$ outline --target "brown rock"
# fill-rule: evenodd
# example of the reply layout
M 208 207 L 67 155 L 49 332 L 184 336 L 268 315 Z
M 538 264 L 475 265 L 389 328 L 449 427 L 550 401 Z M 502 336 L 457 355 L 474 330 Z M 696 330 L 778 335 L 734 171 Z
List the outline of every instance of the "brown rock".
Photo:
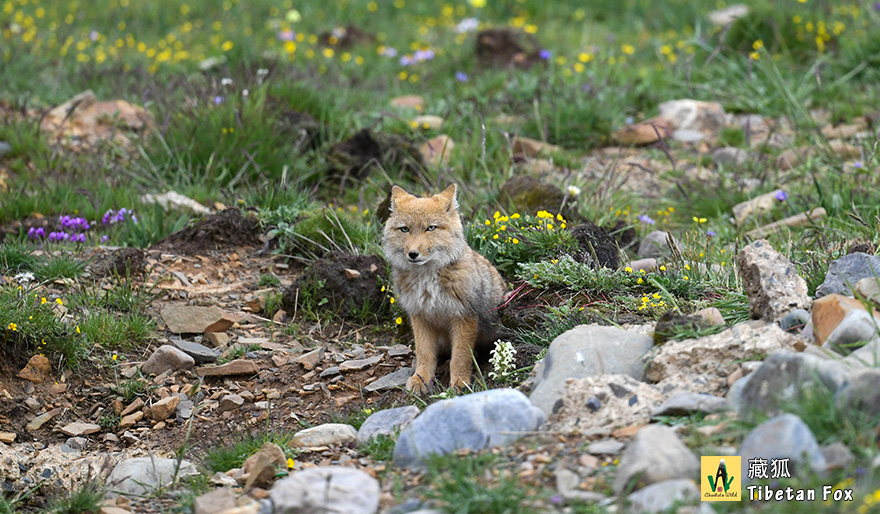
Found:
M 243 471 L 246 473 L 251 473 L 254 465 L 258 456 L 265 456 L 270 463 L 277 467 L 286 466 L 287 458 L 282 448 L 275 443 L 265 442 L 258 451 L 258 452 L 246 459 L 242 466 Z
M 133 514 L 129 510 L 116 506 L 104 505 L 99 509 L 99 514 Z
M 172 415 L 180 402 L 180 396 L 170 396 L 152 404 L 151 409 L 151 416 L 153 420 L 162 421 L 166 419 Z
M 125 409 L 121 411 L 119 415 L 122 417 L 126 416 L 138 410 L 140 410 L 144 407 L 145 403 L 142 398 L 138 397 L 128 405 Z
M 119 423 L 119 428 L 129 428 L 135 425 L 139 421 L 144 418 L 145 415 L 143 411 L 137 411 L 124 417 L 123 416 Z
M 797 149 L 787 149 L 777 156 L 775 163 L 777 168 L 781 170 L 786 170 L 791 169 L 805 162 L 806 157 L 812 153 L 811 147 L 802 147 Z
M 29 360 L 26 366 L 18 373 L 18 377 L 29 381 L 36 384 L 39 384 L 50 378 L 51 366 L 49 361 L 45 356 L 39 355 L 34 355 Z
M 236 496 L 233 490 L 228 487 L 222 487 L 197 497 L 194 502 L 194 508 L 195 514 L 218 514 L 237 508 Z
M 249 457 L 244 463 L 242 467 L 243 471 L 249 475 L 248 479 L 245 485 L 247 491 L 253 487 L 264 487 L 269 485 L 273 480 L 277 469 L 282 468 L 286 468 L 287 459 L 282 449 L 277 445 L 268 441 L 260 449 L 257 453 Z
M 50 388 L 50 392 L 54 394 L 60 394 L 66 392 L 68 387 L 68 384 L 64 383 L 54 383 Z
M 233 320 L 217 306 L 206 307 L 175 304 L 168 304 L 161 311 L 162 317 L 169 331 L 176 333 L 195 333 L 199 334 L 207 332 L 224 332 L 234 324 Z
M 325 352 L 325 347 L 321 346 L 295 359 L 294 362 L 302 364 L 306 370 L 313 370 L 322 359 Z
M 619 130 L 612 135 L 613 139 L 623 145 L 630 146 L 638 146 L 650 144 L 657 142 L 668 137 L 672 134 L 672 127 L 670 122 L 662 118 L 653 118 L 653 119 L 630 125 Z
M 536 140 L 520 136 L 517 136 L 512 142 L 512 153 L 515 158 L 535 158 L 561 151 L 560 147 Z
M 66 435 L 73 437 L 92 434 L 100 431 L 100 426 L 95 424 L 79 422 L 75 422 L 64 426 L 59 430 Z
M 835 140 L 829 142 L 829 146 L 834 154 L 843 159 L 853 159 L 861 156 L 861 149 L 858 147 L 842 141 Z
M 352 280 L 359 278 L 362 274 L 358 271 L 353 269 L 346 268 L 344 271 L 345 275 L 347 279 Z
M 722 314 L 718 308 L 714 307 L 708 307 L 710 308 L 705 308 L 699 311 L 695 314 L 707 322 L 711 326 L 717 326 L 724 325 L 725 321 Z
M 11 444 L 16 439 L 17 435 L 16 433 L 8 432 L 0 432 L 0 442 L 8 444 Z
M 413 121 L 415 125 L 419 128 L 438 129 L 443 125 L 444 121 L 442 117 L 434 115 L 422 115 L 414 118 Z
M 252 361 L 242 359 L 238 359 L 223 365 L 217 366 L 209 366 L 197 368 L 196 373 L 200 376 L 226 376 L 250 374 L 255 374 L 258 370 L 258 366 Z
M 805 225 L 815 222 L 826 216 L 826 211 L 823 207 L 819 207 L 806 212 L 791 216 L 747 232 L 745 235 L 748 239 L 755 239 L 762 238 L 780 231 L 786 227 L 793 227 Z
M 26 429 L 29 431 L 35 431 L 39 429 L 47 422 L 62 412 L 62 408 L 56 408 L 52 410 L 38 416 L 37 416 L 27 424 Z
M 449 136 L 442 134 L 430 139 L 418 148 L 426 163 L 432 166 L 438 166 L 448 163 L 449 157 L 453 152 L 455 148 L 455 143 Z
M 740 203 L 733 207 L 733 212 L 736 224 L 740 226 L 750 217 L 754 215 L 769 211 L 782 202 L 776 196 L 780 194 L 786 194 L 781 190 L 776 190 Z
M 232 411 L 237 410 L 243 405 L 245 401 L 240 395 L 234 394 L 227 394 L 221 398 L 219 403 L 218 410 L 220 412 Z
M 864 305 L 858 300 L 838 294 L 830 294 L 814 300 L 811 317 L 813 324 L 813 331 L 817 344 L 821 345 L 833 331 L 841 322 L 848 313 L 854 310 L 859 310 L 866 311 Z M 880 312 L 874 310 L 872 314 L 880 319 Z
M 423 97 L 416 95 L 405 95 L 403 96 L 397 97 L 391 100 L 391 104 L 393 107 L 406 108 L 413 108 L 420 111 L 426 104 L 425 100 Z
M 848 124 L 843 124 L 835 126 L 827 125 L 821 129 L 822 135 L 829 139 L 848 139 L 854 136 L 860 132 L 866 130 L 868 126 L 867 121 L 864 117 L 858 117 Z
M 213 347 L 218 348 L 225 348 L 229 343 L 232 337 L 224 332 L 208 332 L 204 334 L 205 338 Z
M 768 241 L 760 239 L 743 248 L 736 258 L 739 274 L 748 297 L 751 318 L 769 321 L 776 321 L 792 310 L 799 308 L 809 309 L 811 300 L 807 293 L 807 285 L 805 280 L 797 274 L 797 270 L 790 260 L 772 248 Z

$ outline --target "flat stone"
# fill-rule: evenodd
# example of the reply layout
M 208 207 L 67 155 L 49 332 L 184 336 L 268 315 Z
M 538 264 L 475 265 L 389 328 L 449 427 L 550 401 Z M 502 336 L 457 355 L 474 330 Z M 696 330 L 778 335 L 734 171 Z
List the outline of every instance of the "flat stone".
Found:
M 695 130 L 677 130 L 672 133 L 672 139 L 679 142 L 692 144 L 694 143 L 698 143 L 704 139 L 704 135 L 700 132 Z
M 398 97 L 391 100 L 391 104 L 393 107 L 406 108 L 414 108 L 420 111 L 426 104 L 425 100 L 423 97 L 416 95 L 406 95 Z
M 61 427 L 60 431 L 66 435 L 74 437 L 79 436 L 93 434 L 101 431 L 100 425 L 90 423 L 78 422 L 74 422 Z
M 826 216 L 826 210 L 821 207 L 817 207 L 808 211 L 791 216 L 749 231 L 745 233 L 746 238 L 751 240 L 764 238 L 768 236 L 779 232 L 786 228 L 792 228 L 815 223 Z
M 412 349 L 407 346 L 398 344 L 388 348 L 387 353 L 390 357 L 407 356 L 412 353 Z
M 671 397 L 653 412 L 652 416 L 676 416 L 689 415 L 693 413 L 705 413 L 709 414 L 721 412 L 728 409 L 728 401 L 724 398 L 710 395 L 687 392 L 682 392 Z
M 190 419 L 192 415 L 195 406 L 194 401 L 190 400 L 184 400 L 179 403 L 177 408 L 177 412 L 178 416 L 182 419 Z
M 513 156 L 535 158 L 561 151 L 560 147 L 551 144 L 521 136 L 517 136 L 513 140 L 511 144 Z
M 363 423 L 357 434 L 357 440 L 359 445 L 365 444 L 373 438 L 382 435 L 391 437 L 408 426 L 409 423 L 419 415 L 420 412 L 417 406 L 410 405 L 396 408 L 381 410 L 370 415 Z
M 106 480 L 107 488 L 105 496 L 109 498 L 114 498 L 120 495 L 143 496 L 149 495 L 161 487 L 171 484 L 175 477 L 179 480 L 186 477 L 199 474 L 198 469 L 191 462 L 184 460 L 180 461 L 176 459 L 155 457 L 140 457 L 123 460 L 117 464 Z
M 211 214 L 211 209 L 190 198 L 175 191 L 168 191 L 164 193 L 157 195 L 147 193 L 142 195 L 140 201 L 146 205 L 158 204 L 164 209 L 185 212 L 190 212 L 199 215 Z
M 748 460 L 757 458 L 769 459 L 779 459 L 786 458 L 790 459 L 788 468 L 793 477 L 806 478 L 808 469 L 815 473 L 823 473 L 826 468 L 826 461 L 813 433 L 807 425 L 797 416 L 793 414 L 782 414 L 763 423 L 752 430 L 745 438 L 739 450 L 735 453 L 741 456 L 742 464 L 740 476 L 744 484 L 749 481 L 748 475 Z
M 339 365 L 339 371 L 344 372 L 359 371 L 368 368 L 381 361 L 385 357 L 382 355 L 378 355 L 373 357 L 362 359 L 350 360 L 343 362 Z
M 700 489 L 694 481 L 689 479 L 668 480 L 652 484 L 632 493 L 627 496 L 628 506 L 627 512 L 634 514 L 651 514 L 669 512 L 672 508 L 687 504 L 698 504 L 700 500 Z
M 133 426 L 142 419 L 143 419 L 145 415 L 143 411 L 137 411 L 121 418 L 119 422 L 119 428 L 129 428 Z
M 34 431 L 38 430 L 47 422 L 62 412 L 62 408 L 57 408 L 37 416 L 27 424 L 26 429 L 29 431 Z
M 259 451 L 249 457 L 242 466 L 242 470 L 249 475 L 245 485 L 245 490 L 250 490 L 254 487 L 259 487 L 263 488 L 269 486 L 274 480 L 277 469 L 287 469 L 287 460 L 283 450 L 278 445 L 268 442 L 263 444 Z
M 146 375 L 154 374 L 159 375 L 167 371 L 175 371 L 192 369 L 195 365 L 195 360 L 184 352 L 173 346 L 169 345 L 161 345 L 141 366 L 141 371 Z
M 204 336 L 206 341 L 210 342 L 213 347 L 218 348 L 225 348 L 229 343 L 231 339 L 230 335 L 224 332 L 208 332 L 204 334 Z
M 201 344 L 193 342 L 177 339 L 172 339 L 172 344 L 179 349 L 194 359 L 196 365 L 206 364 L 215 362 L 220 353 Z
M 245 401 L 240 395 L 234 394 L 227 394 L 221 398 L 218 408 L 218 412 L 232 411 L 237 410 L 243 405 Z
M 421 115 L 417 116 L 413 119 L 413 123 L 417 125 L 420 128 L 437 129 L 441 128 L 444 123 L 444 119 L 442 117 L 434 115 Z
M 707 135 L 714 137 L 727 125 L 727 116 L 721 104 L 714 102 L 706 102 L 689 99 L 666 101 L 658 105 L 659 113 L 658 117 L 667 119 L 671 123 L 673 130 L 695 130 Z
M 307 371 L 314 369 L 324 356 L 325 348 L 322 346 L 300 356 L 293 361 L 302 364 Z
M 125 416 L 130 414 L 135 411 L 143 408 L 145 404 L 144 400 L 139 397 L 134 400 L 120 412 L 119 416 Z
M 0 443 L 10 444 L 14 442 L 17 436 L 17 434 L 13 432 L 6 432 L 0 431 Z
M 169 396 L 155 403 L 153 403 L 150 409 L 152 419 L 158 421 L 163 421 L 170 417 L 180 403 L 181 399 L 179 396 Z
M 631 427 L 645 424 L 649 421 L 652 413 L 664 400 L 665 394 L 657 387 L 627 375 L 617 374 L 598 374 L 590 377 L 572 379 L 567 382 L 560 406 L 553 417 L 553 430 L 562 433 L 578 433 L 586 435 L 600 434 L 605 435 L 617 428 Z
M 653 346 L 653 339 L 646 335 L 629 332 L 621 329 L 596 325 L 580 325 L 558 336 L 551 344 L 544 359 L 536 367 L 536 375 L 535 384 L 530 397 L 531 402 L 549 416 L 561 400 L 568 380 L 582 378 L 600 374 L 626 374 L 639 380 L 643 377 L 644 369 L 642 358 Z
M 564 467 L 559 467 L 554 472 L 556 480 L 556 487 L 558 494 L 564 501 L 572 503 L 591 504 L 601 503 L 608 500 L 608 497 L 603 494 L 597 492 L 585 490 L 581 487 L 583 480 L 581 476 Z
M 328 368 L 321 372 L 319 376 L 321 378 L 323 378 L 332 377 L 340 374 L 340 369 L 337 365 L 332 367 Z
M 414 368 L 410 367 L 403 367 L 376 380 L 365 387 L 364 390 L 368 392 L 377 392 L 390 390 L 404 386 L 409 378 L 414 372 Z
M 352 468 L 336 466 L 332 467 L 317 467 L 294 472 L 287 477 L 276 482 L 268 493 L 274 509 L 272 514 L 329 514 L 334 513 L 357 514 L 376 514 L 379 508 L 380 494 L 380 483 L 364 471 Z
M 637 489 L 656 483 L 674 479 L 692 479 L 698 476 L 700 469 L 700 461 L 680 439 L 672 428 L 660 425 L 649 425 L 640 430 L 621 456 L 617 473 L 612 488 L 618 495 L 628 490 L 633 486 Z
M 196 514 L 219 514 L 225 511 L 237 508 L 236 495 L 232 489 L 228 487 L 220 487 L 195 498 L 193 506 Z
M 541 409 L 532 407 L 528 399 L 521 392 L 510 389 L 493 389 L 437 402 L 429 406 L 403 430 L 398 439 L 394 452 L 394 463 L 401 467 L 421 466 L 425 458 L 432 454 L 446 454 L 459 449 L 477 450 L 506 445 L 518 439 L 523 433 L 536 430 L 546 419 Z
M 436 167 L 448 163 L 450 157 L 454 151 L 455 147 L 455 143 L 453 139 L 447 135 L 441 134 L 430 139 L 420 146 L 419 150 L 424 160 L 429 166 Z
M 293 447 L 314 447 L 340 445 L 357 440 L 357 430 L 352 425 L 336 423 L 328 423 L 300 431 L 295 434 L 290 444 Z
M 624 449 L 625 444 L 615 439 L 604 439 L 599 441 L 595 441 L 589 444 L 587 448 L 587 452 L 593 455 L 617 455 Z
M 830 264 L 824 282 L 816 289 L 816 298 L 835 293 L 845 295 L 852 295 L 852 288 L 863 278 L 880 276 L 880 256 L 859 252 L 855 252 L 835 260 Z
M 673 133 L 673 129 L 669 121 L 661 118 L 653 118 L 645 121 L 627 126 L 613 133 L 612 136 L 613 140 L 622 145 L 631 146 L 640 146 L 655 143 L 663 139 L 667 138 Z
M 255 374 L 259 371 L 256 363 L 252 361 L 243 359 L 238 359 L 225 364 L 217 366 L 204 366 L 196 369 L 196 373 L 200 376 L 223 376 L 246 375 Z
M 819 298 L 814 301 L 812 311 L 813 332 L 817 344 L 823 344 L 829 337 L 841 324 L 846 317 L 853 311 L 861 311 L 868 315 L 880 316 L 876 310 L 869 314 L 862 302 L 849 297 L 834 293 Z
M 161 315 L 169 332 L 176 333 L 200 334 L 207 332 L 224 332 L 234 324 L 225 312 L 215 305 L 207 307 L 176 304 L 168 304 L 161 310 Z
M 18 377 L 36 384 L 39 384 L 49 379 L 51 372 L 51 365 L 48 359 L 42 355 L 34 355 L 29 360 L 25 367 L 16 375 Z
M 812 301 L 807 293 L 807 282 L 797 274 L 797 270 L 790 260 L 772 248 L 768 241 L 762 239 L 753 242 L 742 249 L 736 257 L 738 272 L 749 301 L 749 312 L 752 318 L 770 321 L 777 321 L 794 309 L 809 309 Z

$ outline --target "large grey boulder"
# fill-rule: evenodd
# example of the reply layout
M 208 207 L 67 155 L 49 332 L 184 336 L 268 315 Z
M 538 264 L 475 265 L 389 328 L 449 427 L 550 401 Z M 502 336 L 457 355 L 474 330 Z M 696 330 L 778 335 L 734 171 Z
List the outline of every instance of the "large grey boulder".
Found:
M 619 495 L 627 492 L 629 488 L 639 489 L 654 483 L 675 479 L 692 479 L 698 476 L 700 469 L 700 461 L 680 439 L 672 428 L 660 425 L 649 425 L 639 431 L 621 456 L 617 473 L 613 485 L 614 492 Z
M 274 484 L 269 493 L 269 497 L 274 507 L 273 514 L 374 514 L 378 511 L 380 496 L 380 487 L 378 481 L 365 472 L 357 469 L 344 467 L 317 467 L 295 472 Z
M 576 379 L 605 374 L 624 374 L 639 380 L 644 376 L 642 357 L 654 346 L 651 337 L 615 328 L 596 325 L 580 325 L 558 336 L 551 344 L 545 357 L 536 368 L 535 385 L 530 396 L 531 402 L 549 416 L 560 407 L 566 384 L 569 379 Z
M 641 240 L 637 253 L 640 258 L 657 258 L 671 255 L 671 251 L 667 242 L 668 232 L 656 230 L 649 233 Z M 678 240 L 673 237 L 674 243 L 680 247 Z
M 479 450 L 486 448 L 506 445 L 521 437 L 522 433 L 536 430 L 546 420 L 542 410 L 532 406 L 527 397 L 520 392 L 512 389 L 493 389 L 434 403 L 424 410 L 399 436 L 394 453 L 394 463 L 401 467 L 420 466 L 425 458 L 432 454 L 446 454 L 459 449 Z
M 140 496 L 149 495 L 161 487 L 169 485 L 176 479 L 199 474 L 196 466 L 189 461 L 155 457 L 129 458 L 118 463 L 108 477 L 106 482 L 107 490 L 106 496 L 112 498 L 121 495 Z
M 788 469 L 792 476 L 805 477 L 807 468 L 816 473 L 823 473 L 826 468 L 826 461 L 821 449 L 809 427 L 797 416 L 793 414 L 782 414 L 763 423 L 751 431 L 745 438 L 737 454 L 741 456 L 741 468 L 740 476 L 744 482 L 749 481 L 748 474 L 748 460 L 758 458 L 767 459 L 769 464 L 769 459 L 789 459 Z
M 868 277 L 880 277 L 880 256 L 870 255 L 860 252 L 855 252 L 833 261 L 830 265 L 824 281 L 816 290 L 816 298 L 835 293 L 845 295 L 852 295 L 852 287 L 855 287 L 859 280 Z

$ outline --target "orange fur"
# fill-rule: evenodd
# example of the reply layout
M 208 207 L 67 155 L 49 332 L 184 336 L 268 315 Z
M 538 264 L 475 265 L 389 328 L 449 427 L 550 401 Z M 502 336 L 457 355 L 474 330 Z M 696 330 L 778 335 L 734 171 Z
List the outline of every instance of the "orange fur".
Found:
M 451 349 L 450 380 L 452 387 L 460 387 L 470 383 L 473 347 L 477 344 L 491 344 L 494 340 L 494 324 L 497 320 L 496 309 L 503 299 L 506 286 L 494 266 L 467 245 L 456 202 L 456 187 L 454 183 L 441 193 L 428 198 L 417 198 L 396 185 L 392 188 L 391 215 L 386 223 L 383 236 L 383 246 L 387 260 L 391 264 L 393 284 L 400 304 L 411 318 L 415 343 L 416 369 L 406 386 L 408 390 L 424 394 L 433 381 L 439 352 Z

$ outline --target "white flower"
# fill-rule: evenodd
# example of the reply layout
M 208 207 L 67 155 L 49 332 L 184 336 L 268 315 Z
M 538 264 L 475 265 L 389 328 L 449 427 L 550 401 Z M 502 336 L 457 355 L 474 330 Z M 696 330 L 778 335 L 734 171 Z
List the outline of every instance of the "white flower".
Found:
M 579 195 L 581 192 L 581 188 L 578 187 L 573 185 L 569 185 L 567 188 L 567 192 L 569 196 L 575 197 Z
M 232 82 L 233 82 L 231 78 L 223 78 L 221 81 L 221 85 L 223 86 L 227 86 L 232 84 Z
M 479 25 L 479 21 L 475 18 L 465 18 L 458 23 L 455 28 L 455 32 L 460 33 L 465 33 L 470 32 L 477 29 Z
M 34 275 L 30 272 L 22 272 L 15 275 L 14 279 L 19 285 L 26 286 L 35 279 Z
M 243 97 L 248 97 L 249 93 L 248 89 L 244 89 L 241 94 L 242 94 Z
M 497 340 L 494 348 L 491 352 L 490 362 L 494 369 L 488 373 L 490 379 L 496 380 L 505 378 L 512 373 L 516 351 L 512 343 L 507 341 Z
M 269 72 L 269 70 L 265 68 L 259 68 L 257 71 L 257 75 L 262 77 L 263 76 L 267 75 Z

